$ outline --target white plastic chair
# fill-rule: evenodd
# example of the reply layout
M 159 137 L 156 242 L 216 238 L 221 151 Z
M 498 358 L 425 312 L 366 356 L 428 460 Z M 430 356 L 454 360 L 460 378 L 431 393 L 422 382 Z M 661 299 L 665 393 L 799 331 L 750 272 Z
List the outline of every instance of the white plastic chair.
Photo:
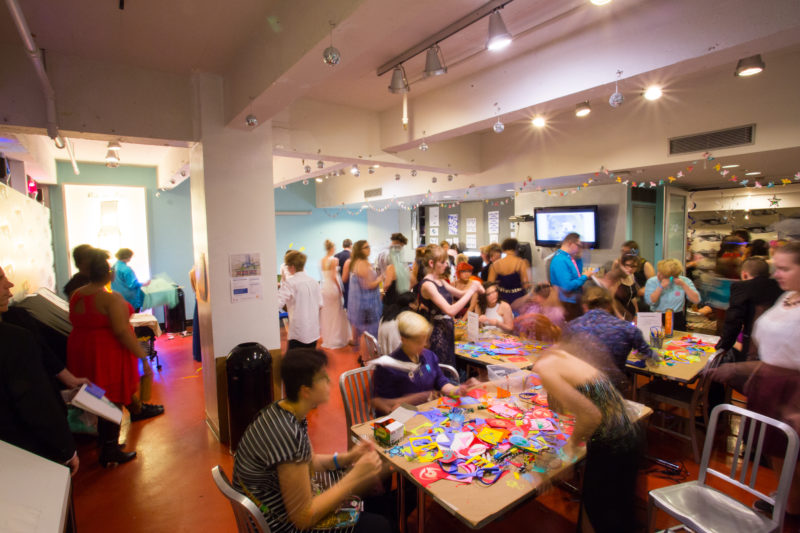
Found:
M 705 441 L 698 480 L 653 490 L 649 492 L 648 513 L 648 531 L 654 531 L 657 508 L 663 510 L 696 532 L 770 532 L 782 530 L 784 514 L 797 459 L 798 445 L 798 435 L 788 424 L 729 404 L 722 404 L 714 408 Z M 776 494 L 774 498 L 755 488 L 762 450 L 767 427 L 772 427 L 783 432 L 787 438 L 787 445 Z M 731 469 L 728 474 L 708 467 L 715 440 L 715 431 L 720 417 L 724 412 L 741 416 L 739 433 L 733 453 Z M 707 485 L 706 476 L 711 475 L 772 504 L 774 508 L 771 518 L 754 511 L 747 505 Z
M 270 529 L 263 514 L 253 501 L 245 495 L 238 492 L 231 486 L 230 482 L 221 467 L 218 465 L 212 468 L 212 476 L 219 490 L 229 501 L 232 507 L 236 520 L 239 533 L 270 533 Z

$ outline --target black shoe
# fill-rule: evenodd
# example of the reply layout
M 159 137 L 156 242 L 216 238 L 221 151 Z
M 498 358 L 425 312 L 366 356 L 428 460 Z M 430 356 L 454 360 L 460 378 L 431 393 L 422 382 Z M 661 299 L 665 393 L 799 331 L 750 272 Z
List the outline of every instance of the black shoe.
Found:
M 131 413 L 130 418 L 131 422 L 139 421 L 158 416 L 164 413 L 164 409 L 163 405 L 151 404 L 143 403 L 141 409 L 138 413 Z
M 137 454 L 135 451 L 127 452 L 122 451 L 117 445 L 113 445 L 102 448 L 99 459 L 100 465 L 105 468 L 128 462 L 136 458 Z
M 752 508 L 757 511 L 765 514 L 772 515 L 774 509 L 773 505 L 762 499 L 758 499 L 752 504 Z

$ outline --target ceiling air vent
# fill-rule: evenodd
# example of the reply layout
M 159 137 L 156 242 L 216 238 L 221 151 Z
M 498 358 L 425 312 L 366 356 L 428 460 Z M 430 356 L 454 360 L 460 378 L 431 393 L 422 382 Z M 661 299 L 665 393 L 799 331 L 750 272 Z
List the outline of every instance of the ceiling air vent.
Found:
M 364 198 L 367 199 L 382 196 L 382 188 L 374 188 L 376 189 L 364 190 Z
M 669 154 L 681 154 L 693 152 L 703 152 L 708 150 L 742 145 L 753 144 L 754 140 L 754 132 L 755 124 L 688 136 L 669 139 Z

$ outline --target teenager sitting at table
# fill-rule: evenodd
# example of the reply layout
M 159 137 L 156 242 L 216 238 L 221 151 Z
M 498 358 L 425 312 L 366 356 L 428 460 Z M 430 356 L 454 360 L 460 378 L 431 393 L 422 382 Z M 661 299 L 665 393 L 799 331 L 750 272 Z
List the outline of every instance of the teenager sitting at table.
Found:
M 497 283 L 491 282 L 484 283 L 484 293 L 473 296 L 473 302 L 469 310 L 479 314 L 479 323 L 483 326 L 489 329 L 498 329 L 506 333 L 511 333 L 514 328 L 514 319 L 511 307 L 507 302 L 500 300 L 499 296 Z
M 363 441 L 346 453 L 327 455 L 314 453 L 309 439 L 307 415 L 311 410 L 328 401 L 330 396 L 330 378 L 327 372 L 327 358 L 324 352 L 309 348 L 296 348 L 288 351 L 281 362 L 281 373 L 286 397 L 262 409 L 255 420 L 248 426 L 238 445 L 234 460 L 233 487 L 253 500 L 265 515 L 271 531 L 292 533 L 311 529 L 352 495 L 361 493 L 374 484 L 381 469 L 381 461 L 372 444 Z M 351 468 L 338 482 L 316 496 L 312 490 L 310 473 L 338 470 Z M 355 532 L 392 531 L 391 523 L 383 516 L 369 512 L 363 512 L 355 528 Z M 368 500 L 365 504 L 366 510 L 373 511 Z
M 641 357 L 658 359 L 659 357 L 648 345 L 639 329 L 630 323 L 613 315 L 612 307 L 613 297 L 609 291 L 601 287 L 590 287 L 584 291 L 582 298 L 583 315 L 569 322 L 564 329 L 563 338 L 579 342 L 588 342 L 591 346 L 599 348 L 609 355 L 614 368 L 602 368 L 621 392 L 628 388 L 629 382 L 624 376 L 626 362 L 631 350 L 635 349 Z
M 674 312 L 673 324 L 674 330 L 686 331 L 685 301 L 687 297 L 691 302 L 696 304 L 700 302 L 700 296 L 692 281 L 686 277 L 682 275 L 682 268 L 680 262 L 675 259 L 666 259 L 658 262 L 656 276 L 647 280 L 645 288 L 645 299 L 653 312 L 665 312 L 670 309 Z
M 561 328 L 555 324 L 545 315 L 536 313 L 530 313 L 523 316 L 519 317 L 515 323 L 518 334 L 521 338 L 535 340 L 546 343 L 555 343 L 561 338 Z
M 399 295 L 393 304 L 384 307 L 378 330 L 378 335 L 377 339 L 378 343 L 379 355 L 390 354 L 400 347 L 401 343 L 401 339 L 397 323 L 399 315 L 404 311 L 411 311 L 411 305 L 415 302 L 416 296 L 410 291 Z
M 543 314 L 554 324 L 560 328 L 565 322 L 565 310 L 560 300 L 557 288 L 553 288 L 550 283 L 540 283 L 533 287 L 529 294 L 515 301 L 511 306 L 513 311 L 518 315 L 515 321 L 515 327 L 519 332 L 528 315 L 539 314 Z
M 637 530 L 634 516 L 636 484 L 639 463 L 643 449 L 643 440 L 640 430 L 627 411 L 625 401 L 603 372 L 587 362 L 580 352 L 565 345 L 544 352 L 533 367 L 549 396 L 575 417 L 575 425 L 571 436 L 561 450 L 566 460 L 574 460 L 581 446 L 586 443 L 586 455 L 579 520 L 579 530 L 601 533 L 625 533 Z
M 387 414 L 403 403 L 415 405 L 427 402 L 436 392 L 449 396 L 466 394 L 468 388 L 477 385 L 477 381 L 472 379 L 459 386 L 451 384 L 441 370 L 436 354 L 425 348 L 433 328 L 429 322 L 419 314 L 407 310 L 398 316 L 398 327 L 401 338 L 401 346 L 389 356 L 400 362 L 417 365 L 412 371 L 377 364 L 373 375 L 374 393 L 372 403 L 378 413 Z

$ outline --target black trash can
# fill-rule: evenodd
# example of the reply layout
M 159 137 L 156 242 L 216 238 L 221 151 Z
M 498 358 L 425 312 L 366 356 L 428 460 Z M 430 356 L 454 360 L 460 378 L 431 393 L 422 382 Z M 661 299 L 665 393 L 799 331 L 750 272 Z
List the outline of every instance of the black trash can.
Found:
M 273 402 L 272 381 L 272 357 L 268 350 L 259 343 L 250 342 L 237 345 L 228 355 L 226 359 L 227 382 L 228 388 L 228 415 L 231 453 L 235 452 L 237 445 L 245 430 L 261 409 Z
M 182 287 L 178 286 L 176 289 L 178 298 L 178 304 L 170 310 L 167 306 L 164 306 L 165 321 L 165 328 L 168 333 L 180 333 L 186 330 L 185 296 Z

